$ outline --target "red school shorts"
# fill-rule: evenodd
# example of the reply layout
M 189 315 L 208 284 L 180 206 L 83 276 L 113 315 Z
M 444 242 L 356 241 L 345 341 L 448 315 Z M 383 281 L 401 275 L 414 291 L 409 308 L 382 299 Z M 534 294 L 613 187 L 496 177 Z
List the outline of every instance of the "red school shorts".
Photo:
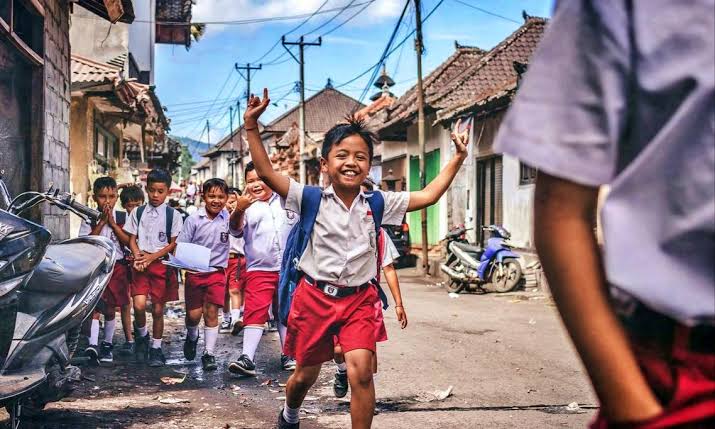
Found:
M 384 318 L 382 304 L 381 300 L 378 299 L 375 304 L 375 334 L 376 342 L 384 342 L 388 340 L 386 328 L 384 322 Z M 340 345 L 337 335 L 333 337 L 335 346 Z
M 227 286 L 229 290 L 239 290 L 243 291 L 245 287 L 246 263 L 244 255 L 239 255 L 238 257 L 230 258 L 228 260 L 228 265 L 226 271 Z
M 128 265 L 126 265 L 117 261 L 114 266 L 112 275 L 108 284 L 104 291 L 101 299 L 104 301 L 106 310 L 114 311 L 114 307 L 120 307 L 129 304 L 130 296 L 130 281 L 131 271 Z
M 284 348 L 284 354 L 294 357 L 299 365 L 304 366 L 318 365 L 333 358 L 334 335 L 341 346 L 343 353 L 359 349 L 365 349 L 375 352 L 377 339 L 375 305 L 379 300 L 376 287 L 369 287 L 350 296 L 339 298 L 328 296 L 302 278 L 293 296 Z
M 220 307 L 224 306 L 224 300 L 226 280 L 226 274 L 224 269 L 208 273 L 186 273 L 185 297 L 186 309 L 191 310 L 202 308 L 206 304 L 213 304 Z
M 631 337 L 631 344 L 642 372 L 653 391 L 663 404 L 663 411 L 660 415 L 642 422 L 614 423 L 609 421 L 599 412 L 590 429 L 652 429 L 675 428 L 715 428 L 715 351 L 705 352 L 697 352 L 690 350 L 687 346 L 689 331 L 685 326 L 677 326 L 672 344 L 668 349 Z
M 245 273 L 244 278 L 244 315 L 243 322 L 244 326 L 259 325 L 265 324 L 269 318 L 269 308 L 275 299 L 277 299 L 277 289 L 279 278 L 279 272 L 257 271 L 250 271 Z
M 161 304 L 179 299 L 178 288 L 178 277 L 175 269 L 168 267 L 161 262 L 161 259 L 153 262 L 142 272 L 132 269 L 133 281 L 131 287 L 131 292 L 132 296 L 136 296 L 141 295 L 150 297 L 152 302 Z M 167 274 L 170 280 L 167 283 Z

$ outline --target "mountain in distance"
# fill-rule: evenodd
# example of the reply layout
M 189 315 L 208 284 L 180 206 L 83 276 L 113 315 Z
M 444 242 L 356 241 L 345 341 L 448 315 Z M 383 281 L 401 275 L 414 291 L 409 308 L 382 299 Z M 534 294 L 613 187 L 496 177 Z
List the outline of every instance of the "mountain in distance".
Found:
M 173 139 L 177 140 L 188 149 L 189 153 L 192 155 L 192 159 L 197 163 L 201 158 L 200 154 L 205 153 L 211 146 L 210 144 L 193 139 L 189 137 L 177 136 L 172 136 Z

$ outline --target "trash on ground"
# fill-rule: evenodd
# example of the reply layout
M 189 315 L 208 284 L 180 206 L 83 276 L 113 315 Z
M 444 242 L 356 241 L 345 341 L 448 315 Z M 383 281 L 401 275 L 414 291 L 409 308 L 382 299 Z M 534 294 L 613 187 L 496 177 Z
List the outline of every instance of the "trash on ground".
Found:
M 450 385 L 447 389 L 443 390 L 439 390 L 429 393 L 423 393 L 417 396 L 416 400 L 419 402 L 429 402 L 442 401 L 452 395 L 453 390 L 453 386 Z
M 459 294 L 452 292 L 451 292 L 448 294 L 449 298 L 456 299 L 454 298 L 459 298 Z
M 179 384 L 183 383 L 186 379 L 187 378 L 187 374 L 183 374 L 183 376 L 181 377 L 168 377 L 168 376 L 160 378 L 161 382 L 167 385 L 172 385 Z
M 180 398 L 160 398 L 159 401 L 162 404 L 170 404 L 189 403 L 190 401 L 191 400 Z
M 299 410 L 302 412 L 306 414 L 320 414 L 321 410 L 319 408 L 315 407 L 303 407 Z
M 528 324 L 533 325 L 537 324 L 536 323 L 536 320 L 532 318 L 532 319 L 529 320 Z
M 578 403 L 577 402 L 573 402 L 569 404 L 568 404 L 566 408 L 568 411 L 575 412 L 580 410 L 580 407 Z

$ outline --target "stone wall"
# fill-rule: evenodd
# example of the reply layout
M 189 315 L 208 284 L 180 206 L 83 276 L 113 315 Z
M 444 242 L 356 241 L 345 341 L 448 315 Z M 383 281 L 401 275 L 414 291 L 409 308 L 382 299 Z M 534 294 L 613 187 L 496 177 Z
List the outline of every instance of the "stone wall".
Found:
M 55 187 L 65 191 L 70 190 L 69 170 L 70 76 L 69 10 L 69 2 L 61 0 L 40 0 L 45 9 L 44 67 L 43 71 L 44 99 L 43 105 L 44 115 L 44 126 L 41 138 L 42 142 L 41 165 L 42 177 L 38 185 L 42 190 L 52 183 Z M 45 205 L 42 210 L 43 223 L 52 233 L 55 240 L 67 238 L 69 234 L 69 214 L 56 208 Z

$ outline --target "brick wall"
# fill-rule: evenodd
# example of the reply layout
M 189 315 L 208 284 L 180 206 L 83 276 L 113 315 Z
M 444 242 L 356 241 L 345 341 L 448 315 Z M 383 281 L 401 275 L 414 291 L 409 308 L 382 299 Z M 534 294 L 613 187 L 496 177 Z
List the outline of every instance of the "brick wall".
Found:
M 45 48 L 43 77 L 44 91 L 44 129 L 42 135 L 42 178 L 39 184 L 44 189 L 52 182 L 56 188 L 66 191 L 70 190 L 69 170 L 69 137 L 70 99 L 70 54 L 69 31 L 69 2 L 61 0 L 41 0 L 45 8 Z M 52 233 L 55 240 L 69 238 L 69 214 L 46 204 L 43 208 L 43 223 Z

